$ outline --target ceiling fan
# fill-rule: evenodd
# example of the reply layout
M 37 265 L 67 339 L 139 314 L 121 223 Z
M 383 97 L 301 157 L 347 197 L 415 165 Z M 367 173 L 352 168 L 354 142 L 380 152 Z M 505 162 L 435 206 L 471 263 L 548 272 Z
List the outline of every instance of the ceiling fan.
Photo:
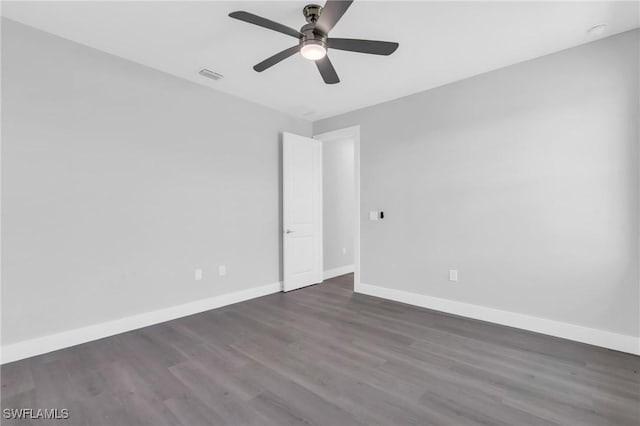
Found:
M 276 54 L 259 63 L 253 67 L 255 71 L 261 72 L 267 69 L 298 52 L 307 59 L 315 61 L 318 69 L 325 83 L 334 84 L 340 81 L 338 76 L 327 54 L 327 49 L 334 49 L 380 55 L 390 55 L 398 48 L 399 44 L 394 42 L 340 38 L 329 38 L 328 34 L 351 5 L 353 1 L 328 0 L 323 7 L 313 3 L 304 7 L 303 14 L 307 22 L 299 31 L 292 28 L 259 16 L 243 11 L 230 12 L 230 17 L 282 33 L 298 39 L 298 44 Z

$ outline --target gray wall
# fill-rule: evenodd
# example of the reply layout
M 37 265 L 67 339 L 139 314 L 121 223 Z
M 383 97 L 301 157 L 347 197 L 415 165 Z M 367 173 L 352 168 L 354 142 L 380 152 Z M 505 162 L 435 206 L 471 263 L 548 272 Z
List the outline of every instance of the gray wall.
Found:
M 2 344 L 10 343 L 265 284 L 280 281 L 280 218 L 279 133 L 285 131 L 311 136 L 311 124 L 7 20 L 2 19 L 2 230 Z M 204 281 L 193 281 L 195 267 L 204 268 Z M 217 273 L 218 264 L 227 264 L 228 275 L 221 279 Z
M 350 139 L 336 139 L 323 142 L 323 259 L 325 271 L 332 269 L 354 264 L 355 212 L 354 159 L 354 142 Z M 347 250 L 343 254 L 343 249 Z
M 362 282 L 526 314 L 634 336 L 639 335 L 639 118 L 640 32 L 636 30 L 404 98 L 314 123 L 314 134 L 360 124 L 361 128 Z M 367 210 L 385 209 L 385 221 L 367 222 Z M 460 282 L 448 282 L 448 269 L 459 269 Z

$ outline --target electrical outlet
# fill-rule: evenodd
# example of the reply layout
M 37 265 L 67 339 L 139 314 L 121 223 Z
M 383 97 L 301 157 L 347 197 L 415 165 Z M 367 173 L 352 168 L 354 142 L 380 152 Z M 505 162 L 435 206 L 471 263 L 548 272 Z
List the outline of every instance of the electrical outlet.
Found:
M 449 271 L 449 281 L 457 282 L 458 280 L 458 270 L 452 270 L 454 269 L 450 270 Z
M 194 277 L 196 281 L 201 281 L 203 278 L 203 270 L 201 269 L 195 269 L 194 273 Z
M 219 276 L 225 276 L 227 271 L 226 269 L 226 265 L 220 265 L 219 268 Z

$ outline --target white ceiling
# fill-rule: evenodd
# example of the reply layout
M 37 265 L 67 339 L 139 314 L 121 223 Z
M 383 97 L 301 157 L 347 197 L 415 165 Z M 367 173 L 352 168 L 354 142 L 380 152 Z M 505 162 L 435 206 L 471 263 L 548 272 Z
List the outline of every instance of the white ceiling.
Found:
M 296 44 L 296 40 L 288 36 L 229 18 L 228 13 L 235 10 L 245 10 L 297 28 L 305 23 L 301 9 L 312 0 L 282 2 L 268 1 L 160 2 L 2 2 L 2 15 L 11 19 L 165 72 L 298 116 L 314 120 L 393 99 L 632 29 L 640 26 L 640 2 L 444 2 L 356 1 L 329 35 L 336 37 L 365 38 L 400 42 L 400 48 L 389 57 L 330 50 L 330 56 L 341 79 L 337 85 L 324 85 L 313 63 L 297 55 L 262 73 L 253 72 L 252 66 L 275 53 Z M 197 75 L 205 67 L 225 75 L 223 80 L 213 81 Z M 588 28 L 601 23 L 608 24 L 607 31 L 599 37 L 587 34 Z

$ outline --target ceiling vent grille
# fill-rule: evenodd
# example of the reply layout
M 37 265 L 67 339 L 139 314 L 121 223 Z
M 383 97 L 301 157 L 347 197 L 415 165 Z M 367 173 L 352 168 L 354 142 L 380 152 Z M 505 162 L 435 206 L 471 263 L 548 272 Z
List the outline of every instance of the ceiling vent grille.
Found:
M 215 80 L 219 80 L 223 78 L 223 75 L 207 69 L 206 68 L 199 71 L 199 74 L 205 77 Z

